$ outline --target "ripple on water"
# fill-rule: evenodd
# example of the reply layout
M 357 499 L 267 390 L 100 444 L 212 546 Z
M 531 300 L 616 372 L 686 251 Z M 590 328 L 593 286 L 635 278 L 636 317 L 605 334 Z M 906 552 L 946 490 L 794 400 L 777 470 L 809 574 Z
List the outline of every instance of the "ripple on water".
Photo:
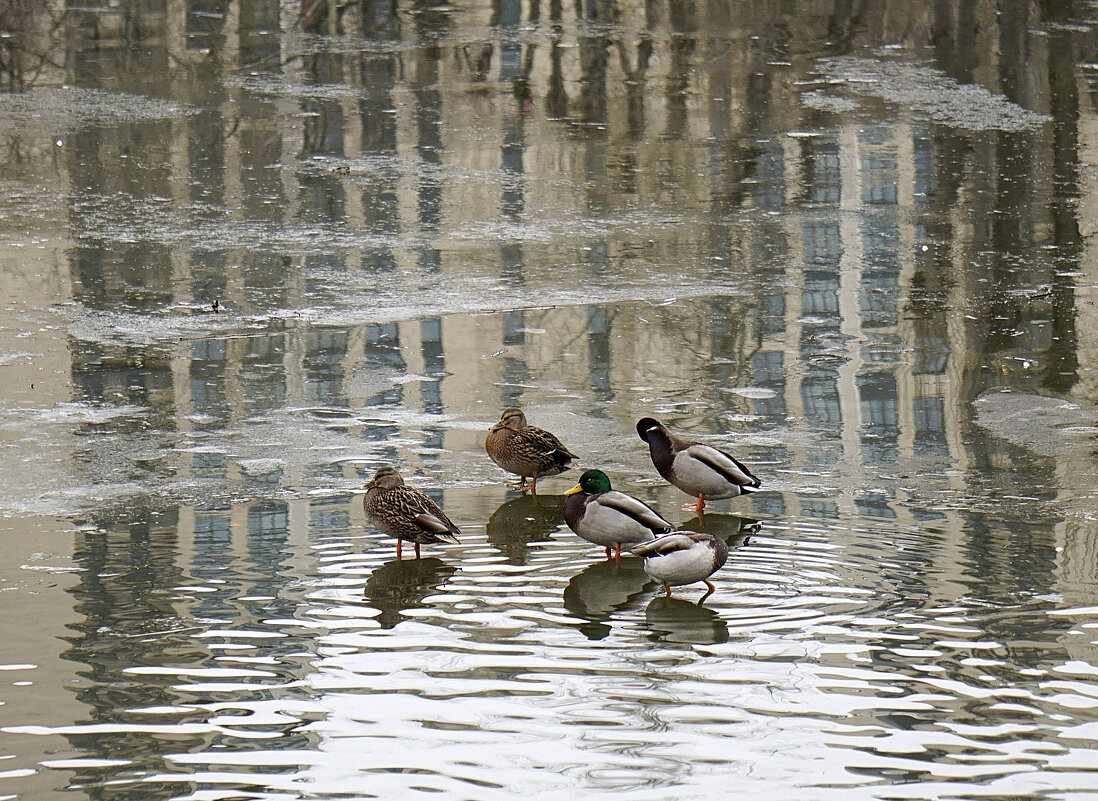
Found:
M 730 514 L 711 514 L 702 524 L 732 541 L 731 560 L 713 578 L 718 590 L 698 607 L 702 587 L 679 588 L 667 599 L 632 556 L 613 563 L 561 527 L 558 495 L 537 500 L 502 499 L 491 524 L 466 524 L 460 545 L 426 546 L 423 558 L 395 561 L 392 540 L 317 516 L 309 537 L 290 545 L 294 581 L 258 589 L 243 565 L 220 571 L 215 582 L 184 576 L 170 586 L 194 589 L 174 600 L 198 628 L 167 620 L 157 629 L 172 647 L 118 670 L 120 682 L 145 682 L 166 696 L 164 703 L 113 711 L 110 720 L 72 726 L 8 727 L 6 733 L 77 736 L 86 748 L 71 764 L 88 775 L 116 770 L 119 781 L 156 781 L 209 795 L 402 797 L 418 792 L 490 799 L 613 791 L 644 799 L 684 798 L 740 785 L 770 797 L 863 798 L 1042 793 L 1050 774 L 1084 791 L 1095 783 L 1091 769 L 1098 693 L 1087 683 L 1096 670 L 1090 660 L 1064 653 L 1057 638 L 1098 625 L 1098 609 L 1084 602 L 1068 608 L 1048 594 L 1015 593 L 996 600 L 972 594 L 965 559 L 954 559 L 955 592 L 944 596 L 929 584 L 937 566 L 927 556 L 944 541 L 938 529 L 856 526 L 816 519 L 748 523 Z M 148 745 L 163 770 L 96 764 L 122 733 Z M 198 615 L 212 603 L 231 603 L 252 611 L 249 618 L 229 613 Z M 448 508 L 464 509 L 462 498 L 483 493 L 471 487 L 447 492 Z M 42 767 L 70 769 L 63 759 Z

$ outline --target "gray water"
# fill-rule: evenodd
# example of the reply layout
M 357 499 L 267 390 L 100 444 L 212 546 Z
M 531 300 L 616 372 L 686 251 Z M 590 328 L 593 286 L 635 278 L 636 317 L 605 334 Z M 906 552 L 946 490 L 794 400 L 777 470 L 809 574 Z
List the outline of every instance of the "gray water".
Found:
M 620 3 L 310 4 L 129 4 L 58 11 L 44 3 L 4 20 L 0 106 L 0 669 L 0 799 L 588 798 L 621 790 L 632 799 L 994 799 L 1098 797 L 1098 373 L 1098 228 L 1098 16 L 1092 3 Z M 663 594 L 629 555 L 616 565 L 565 527 L 560 503 L 579 471 L 541 480 L 537 496 L 517 494 L 482 449 L 486 430 L 510 404 L 678 525 L 727 538 L 733 550 L 703 605 L 701 584 Z M 680 508 L 689 498 L 657 476 L 633 425 L 644 415 L 738 455 L 764 482 L 756 495 L 711 503 L 702 520 Z M 461 545 L 425 545 L 422 559 L 395 560 L 395 544 L 364 520 L 361 485 L 387 462 L 437 499 L 462 530 Z

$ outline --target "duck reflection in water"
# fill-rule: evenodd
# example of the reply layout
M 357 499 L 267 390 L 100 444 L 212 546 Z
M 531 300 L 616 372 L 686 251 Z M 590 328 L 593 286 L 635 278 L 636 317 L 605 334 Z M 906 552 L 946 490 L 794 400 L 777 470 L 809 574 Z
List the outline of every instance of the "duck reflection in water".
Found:
M 638 607 L 643 594 L 654 585 L 645 572 L 641 560 L 627 557 L 620 560 L 603 560 L 586 567 L 570 579 L 563 593 L 563 604 L 571 614 L 588 621 L 579 628 L 590 640 L 604 639 L 611 631 L 610 620 L 614 613 Z
M 728 642 L 729 636 L 727 624 L 715 611 L 699 604 L 677 598 L 659 595 L 650 602 L 645 610 L 645 621 L 652 640 L 662 642 L 706 644 L 714 644 Z
M 563 496 L 528 494 L 505 502 L 492 514 L 486 524 L 487 540 L 506 557 L 509 564 L 524 565 L 529 561 L 530 543 L 549 541 L 552 534 L 563 521 Z
M 424 557 L 416 560 L 394 559 L 383 564 L 373 571 L 365 583 L 364 596 L 367 604 L 379 610 L 380 614 L 377 619 L 382 628 L 390 629 L 409 616 L 401 614 L 409 608 L 427 608 L 422 599 L 436 590 L 456 573 L 456 568 L 436 557 Z
M 724 540 L 731 549 L 749 544 L 750 537 L 758 533 L 762 526 L 761 521 L 732 514 L 718 513 L 707 513 L 700 517 L 695 516 L 682 523 L 677 530 L 711 534 Z

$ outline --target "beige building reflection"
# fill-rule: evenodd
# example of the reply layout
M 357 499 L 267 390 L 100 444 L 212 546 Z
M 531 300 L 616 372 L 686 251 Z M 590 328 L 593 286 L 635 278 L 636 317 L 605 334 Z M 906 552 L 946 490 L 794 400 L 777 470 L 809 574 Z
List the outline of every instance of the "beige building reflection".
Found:
M 615 430 L 628 432 L 651 401 L 698 401 L 693 385 L 772 390 L 695 406 L 698 434 L 725 430 L 728 412 L 802 434 L 787 444 L 758 446 L 752 455 L 780 465 L 790 490 L 755 496 L 756 511 L 788 518 L 878 519 L 883 526 L 948 531 L 933 558 L 943 569 L 932 592 L 943 599 L 963 595 L 972 539 L 995 522 L 935 499 L 969 494 L 969 469 L 990 464 L 1013 470 L 1021 493 L 1027 476 L 1015 450 L 971 451 L 972 399 L 989 387 L 1058 385 L 1024 364 L 1059 373 L 1063 337 L 1073 337 L 1081 364 L 1096 350 L 1093 290 L 1082 289 L 1098 276 L 1089 229 L 1068 236 L 1049 208 L 1058 193 L 1051 132 L 1012 145 L 1010 135 L 945 133 L 893 109 L 875 124 L 820 115 L 800 104 L 798 81 L 815 79 L 813 62 L 798 55 L 819 29 L 852 30 L 829 3 L 809 4 L 789 43 L 776 41 L 769 7 L 747 17 L 689 3 L 586 4 L 641 37 L 621 37 L 551 4 L 489 3 L 462 12 L 460 26 L 492 33 L 487 43 L 410 49 L 425 26 L 455 24 L 448 14 L 385 16 L 389 4 L 365 3 L 341 16 L 313 3 L 303 31 L 293 9 L 273 3 L 169 4 L 142 17 L 144 70 L 135 73 L 109 11 L 72 11 L 73 42 L 96 33 L 99 50 L 72 49 L 66 79 L 137 92 L 169 77 L 172 96 L 186 103 L 197 85 L 217 95 L 208 112 L 150 125 L 133 141 L 114 131 L 76 132 L 58 170 L 41 179 L 65 197 L 91 183 L 109 194 L 166 198 L 183 218 L 207 208 L 214 232 L 317 223 L 377 235 L 379 244 L 299 257 L 251 246 L 111 246 L 53 240 L 29 285 L 24 252 L 4 254 L 7 297 L 71 298 L 88 310 L 112 309 L 120 298 L 148 310 L 181 303 L 200 310 L 215 298 L 236 314 L 308 307 L 326 270 L 375 277 L 452 271 L 529 293 L 592 280 L 635 280 L 653 265 L 683 265 L 683 254 L 705 254 L 704 264 L 682 266 L 684 283 L 715 270 L 751 270 L 757 295 L 567 305 L 514 311 L 321 325 L 297 317 L 233 336 L 201 336 L 140 348 L 69 338 L 65 352 L 36 340 L 61 365 L 35 398 L 42 408 L 117 395 L 153 409 L 164 428 L 184 434 L 246 426 L 255 416 L 290 408 L 362 410 L 384 405 L 487 422 L 509 403 L 551 396 L 580 410 L 602 403 Z M 358 525 L 337 502 L 262 502 L 181 508 L 173 534 L 192 578 L 238 559 L 303 558 L 311 525 Z M 1001 42 L 1026 32 L 1003 30 L 998 41 L 947 26 L 937 58 L 960 74 L 1049 113 L 1059 58 L 1082 63 L 1079 41 L 1058 33 L 1066 55 L 1042 45 L 1024 81 L 1009 86 L 992 66 Z M 418 424 L 352 428 L 400 464 L 429 466 L 434 453 L 479 451 L 482 431 Z M 1098 556 L 1095 528 L 1079 522 L 1031 528 L 1056 559 L 1048 590 L 1073 595 Z M 306 487 L 319 479 L 297 463 L 248 474 L 216 448 L 197 448 L 180 467 L 180 479 L 209 477 Z M 860 42 L 930 41 L 930 9 L 885 2 L 855 27 Z M 1079 244 L 1078 276 L 1067 280 L 1054 258 L 1010 274 L 987 253 Z M 558 250 L 559 232 L 528 231 L 537 222 L 577 225 L 604 216 L 626 222 L 615 227 L 591 226 L 579 252 Z M 1079 160 L 1094 162 L 1095 117 L 1090 94 L 1077 94 Z M 98 168 L 124 157 L 163 163 L 156 185 L 131 185 L 125 171 Z M 289 84 L 350 86 L 354 92 L 292 90 L 260 79 L 286 61 Z M 1008 201 L 1025 207 L 1026 231 L 1000 231 L 995 208 Z M 1036 151 L 1023 176 L 998 160 L 995 146 Z M 642 211 L 673 208 L 704 225 L 651 225 Z M 1080 177 L 1078 225 L 1095 219 L 1093 180 Z M 378 47 L 330 47 L 310 35 L 337 31 Z M 823 470 L 846 477 L 831 493 L 801 492 Z M 962 182 L 940 186 L 955 150 L 966 150 Z M 1092 403 L 1094 372 L 1081 370 L 1070 396 Z M 1070 489 L 1078 473 L 1072 455 L 1049 468 Z M 336 463 L 323 479 L 359 480 L 355 465 Z M 1009 316 L 1018 332 L 1010 343 L 987 332 Z M 195 68 L 219 72 L 212 86 L 185 79 Z M 1060 309 L 1030 296 L 1051 285 Z M 497 248 L 478 231 L 503 222 Z M 973 70 L 952 63 L 975 47 Z M 994 3 L 976 3 L 977 17 L 994 17 Z M 916 475 L 894 480 L 897 465 L 914 465 Z M 974 264 L 1003 278 L 990 287 Z M 1026 187 L 992 186 L 996 174 Z M 5 352 L 22 347 L 4 336 Z

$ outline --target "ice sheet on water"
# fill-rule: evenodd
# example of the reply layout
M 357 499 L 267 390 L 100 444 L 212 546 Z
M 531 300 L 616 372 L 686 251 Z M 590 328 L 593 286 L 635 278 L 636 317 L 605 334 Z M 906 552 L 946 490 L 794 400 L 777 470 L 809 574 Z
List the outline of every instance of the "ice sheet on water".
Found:
M 196 110 L 170 100 L 83 87 L 64 86 L 47 88 L 37 88 L 25 93 L 0 93 L 0 130 L 21 128 L 29 124 L 39 127 L 47 126 L 54 131 L 70 131 L 96 125 L 120 125 L 128 123 L 141 123 L 172 119 L 196 113 Z
M 897 60 L 855 57 L 840 57 L 820 60 L 820 67 L 829 79 L 842 81 L 846 91 L 874 97 L 903 106 L 936 122 L 952 127 L 975 131 L 993 130 L 1008 131 L 1033 130 L 1051 119 L 1046 115 L 1029 110 L 979 85 L 959 83 L 941 70 Z
M 994 391 L 986 394 L 974 401 L 977 413 L 976 422 L 997 436 L 1044 456 L 1060 456 L 1072 442 L 1090 449 L 1098 430 L 1094 423 L 1095 413 L 1067 400 L 1021 392 Z

